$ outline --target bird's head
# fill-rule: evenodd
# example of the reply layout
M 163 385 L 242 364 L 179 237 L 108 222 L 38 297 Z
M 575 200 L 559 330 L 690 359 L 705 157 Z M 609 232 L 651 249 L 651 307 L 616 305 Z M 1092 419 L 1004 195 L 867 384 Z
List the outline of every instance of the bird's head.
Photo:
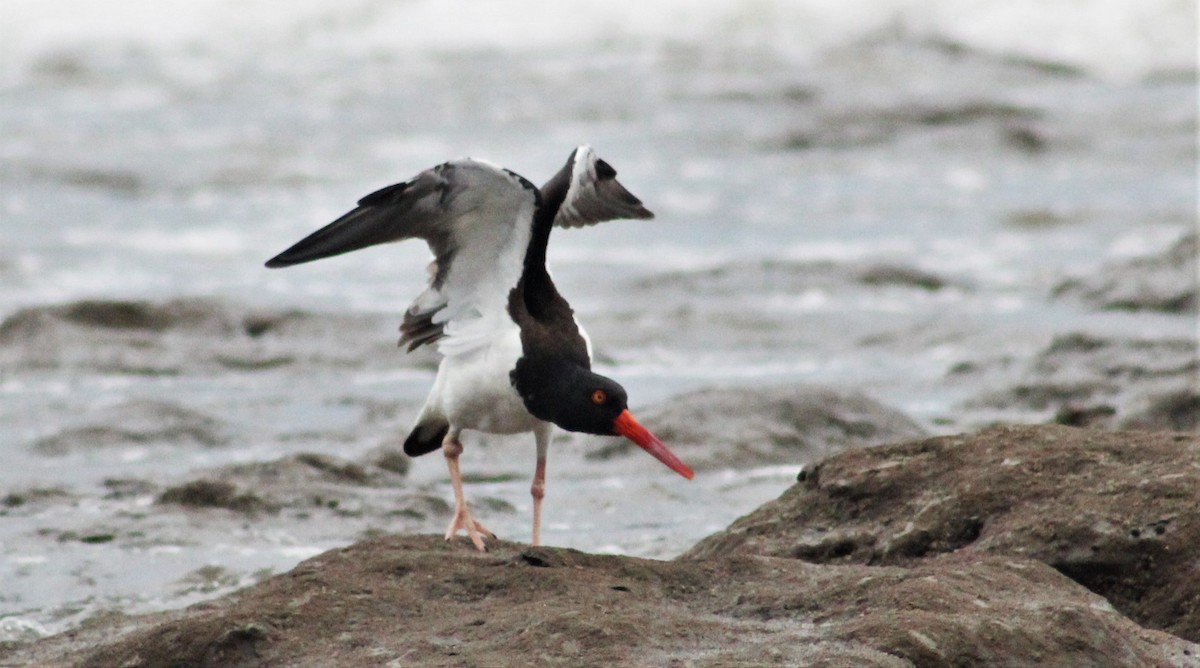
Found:
M 579 367 L 558 368 L 550 372 L 522 365 L 523 359 L 512 373 L 513 383 L 530 413 L 540 419 L 548 421 L 566 430 L 606 436 L 622 436 L 633 442 L 673 470 L 688 479 L 694 478 L 694 472 L 667 448 L 665 444 L 637 421 L 628 409 L 626 390 L 614 380 Z

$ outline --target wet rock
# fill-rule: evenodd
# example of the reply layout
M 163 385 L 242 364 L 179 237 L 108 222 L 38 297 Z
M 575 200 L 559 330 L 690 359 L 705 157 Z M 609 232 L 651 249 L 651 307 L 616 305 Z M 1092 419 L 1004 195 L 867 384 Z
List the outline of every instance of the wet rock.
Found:
M 1070 415 L 1081 411 L 1092 414 L 1105 410 L 1105 406 L 1095 406 L 1081 407 L 1095 397 L 1114 394 L 1120 390 L 1120 386 L 1114 383 L 1081 381 L 1070 383 L 1036 382 L 1029 384 L 1019 384 L 1004 392 L 989 396 L 982 401 L 983 405 L 1008 408 L 1014 405 L 1042 412 L 1057 408 L 1059 414 Z
M 11 511 L 22 510 L 28 510 L 32 508 L 40 508 L 46 505 L 64 501 L 75 500 L 76 496 L 61 488 L 49 488 L 35 487 L 8 492 L 0 497 L 0 516 L 4 516 Z
M 1122 381 L 1147 377 L 1184 375 L 1197 370 L 1196 342 L 1184 339 L 1172 340 L 1137 339 L 1128 340 L 1098 337 L 1080 333 L 1072 333 L 1056 337 L 1047 349 L 1034 360 L 1034 371 L 1044 374 L 1102 375 Z
M 18 311 L 0 323 L 0 364 L 15 370 L 68 369 L 139 375 L 175 375 L 198 372 L 259 371 L 299 364 L 361 366 L 370 360 L 387 359 L 399 366 L 429 365 L 428 355 L 407 356 L 398 351 L 390 334 L 396 327 L 383 322 L 383 316 L 325 315 L 286 310 L 251 309 L 211 299 L 176 299 L 165 302 L 88 300 L 61 305 L 33 307 Z
M 330 514 L 345 518 L 375 519 L 382 526 L 393 526 L 390 519 L 398 516 L 412 520 L 424 520 L 430 515 L 441 516 L 449 511 L 444 502 L 432 507 L 427 491 L 413 489 L 406 484 L 403 475 L 372 463 L 359 463 L 319 453 L 300 453 L 272 461 L 230 465 L 204 471 L 203 477 L 168 490 L 159 499 L 165 503 L 228 508 L 245 512 L 267 511 L 285 513 L 287 521 L 308 519 L 315 513 Z
M 644 423 L 654 425 L 654 433 L 668 443 L 673 451 L 697 470 L 728 467 L 747 468 L 769 464 L 801 464 L 819 459 L 847 448 L 864 447 L 925 434 L 921 427 L 902 414 L 858 393 L 801 385 L 771 387 L 703 389 L 674 397 L 660 407 L 646 411 Z M 590 441 L 595 449 L 588 455 L 595 460 L 635 453 L 637 447 L 625 439 L 596 439 Z
M 1097 308 L 1109 310 L 1152 311 L 1187 314 L 1197 314 L 1200 302 L 1197 297 L 1198 285 L 1197 260 L 1200 255 L 1200 244 L 1197 234 L 1192 233 L 1184 236 L 1171 247 L 1162 253 L 1125 262 L 1106 265 L 1095 276 L 1067 280 L 1055 288 L 1053 296 L 1079 299 Z
M 206 565 L 189 573 L 180 579 L 181 590 L 177 591 L 177 595 L 218 592 L 223 590 L 227 591 L 237 586 L 243 582 L 243 578 L 240 574 L 217 565 Z
M 944 437 L 843 453 L 811 469 L 800 484 L 675 561 L 665 562 L 493 541 L 487 554 L 437 536 L 389 536 L 333 550 L 233 594 L 183 610 L 140 617 L 110 617 L 61 635 L 0 650 L 0 660 L 17 665 L 64 666 L 155 665 L 477 665 L 819 665 L 956 667 L 965 665 L 1196 666 L 1200 645 L 1138 625 L 1120 612 L 1189 638 L 1196 609 L 1196 579 L 1189 574 L 1200 527 L 1194 515 L 1200 472 L 1190 465 L 1200 454 L 1200 437 L 1144 432 L 1119 434 L 1054 427 L 993 429 L 973 437 Z M 341 462 L 302 456 L 291 463 L 347 483 Z M 197 574 L 198 587 L 231 574 L 216 570 Z
M 86 418 L 86 423 L 37 440 L 31 446 L 33 450 L 43 455 L 56 456 L 72 452 L 97 448 L 135 445 L 220 447 L 230 442 L 229 432 L 222 422 L 214 418 L 169 402 L 146 400 L 139 400 L 124 403 L 97 411 Z
M 120 169 L 75 167 L 49 169 L 35 168 L 32 175 L 36 178 L 58 181 L 67 186 L 108 192 L 114 195 L 129 197 L 137 196 L 146 189 L 142 176 L 136 172 Z
M 1194 341 L 1185 339 L 1125 339 L 1070 332 L 1056 337 L 1047 348 L 1017 372 L 1017 382 L 1006 389 L 988 391 L 967 403 L 968 408 L 995 408 L 1008 411 L 1035 412 L 1063 424 L 1110 427 L 1132 420 L 1131 413 L 1144 409 L 1148 397 L 1193 393 L 1200 370 L 1200 354 Z M 987 369 L 976 367 L 955 367 L 956 382 L 986 373 Z M 1180 415 L 1181 424 L 1186 424 L 1187 415 Z M 1160 428 L 1170 428 L 1163 421 Z
M 1083 223 L 1083 218 L 1076 214 L 1067 214 L 1051 209 L 1029 209 L 1015 212 L 1005 217 L 1004 224 L 1010 227 L 1026 230 L 1043 230 Z
M 893 286 L 914 288 L 924 290 L 936 290 L 951 286 L 964 287 L 948 278 L 914 267 L 884 262 L 838 263 L 827 261 L 793 261 L 772 259 L 752 262 L 738 262 L 705 269 L 669 273 L 642 280 L 634 284 L 634 290 L 690 295 L 702 292 L 708 297 L 729 295 L 745 299 L 746 294 L 794 293 L 807 289 L 859 289 L 863 286 Z
M 602 361 L 607 350 L 644 350 L 647 340 L 669 342 L 670 354 L 697 357 L 728 349 L 740 356 L 761 356 L 760 361 L 777 360 L 783 350 L 828 349 L 830 341 L 845 343 L 849 355 L 852 341 L 898 329 L 881 323 L 887 319 L 900 326 L 912 318 L 895 312 L 899 304 L 941 310 L 935 303 L 953 303 L 975 289 L 966 279 L 884 259 L 840 262 L 744 259 L 704 268 L 668 272 L 623 280 L 596 317 L 589 317 L 586 323 Z M 816 317 L 829 312 L 831 317 Z
M 668 562 L 586 554 L 561 548 L 534 548 L 501 542 L 485 555 L 430 535 L 371 540 L 320 555 L 283 574 L 226 597 L 182 611 L 51 638 L 25 649 L 19 657 L 45 666 L 182 665 L 196 666 L 445 665 L 527 666 L 532 665 L 691 666 L 769 665 L 847 665 L 886 668 L 979 665 L 1188 666 L 1199 647 L 1164 634 L 1139 628 L 1100 599 L 1043 564 L 1018 557 L 949 554 L 910 568 L 854 565 L 820 566 L 792 559 L 744 557 Z
M 328 479 L 349 484 L 368 484 L 371 480 L 371 476 L 363 466 L 353 462 L 341 461 L 332 456 L 313 453 L 302 453 L 295 456 L 295 461 L 319 472 L 319 474 Z
M 1091 406 L 1087 406 L 1071 403 L 1067 403 L 1060 408 L 1054 417 L 1053 422 L 1064 426 L 1083 427 L 1108 427 L 1112 425 L 1113 419 L 1117 411 L 1113 406 L 1103 404 Z
M 1029 154 L 1041 154 L 1050 148 L 1051 143 L 1043 130 L 1030 123 L 1013 123 L 1005 127 L 1002 133 L 1003 143 L 1010 148 Z
M 235 485 L 225 481 L 202 479 L 185 483 L 181 485 L 169 488 L 158 497 L 158 502 L 162 504 L 174 504 L 194 508 L 222 508 L 244 513 L 278 510 L 255 494 L 240 491 Z
M 406 475 L 411 467 L 412 458 L 402 452 L 401 448 L 391 445 L 385 445 L 373 449 L 368 455 L 368 461 L 381 469 L 400 475 Z
M 103 544 L 113 542 L 117 537 L 115 533 L 104 531 L 93 531 L 81 535 L 74 532 L 67 532 L 60 534 L 58 540 L 64 542 L 78 541 L 87 544 Z
M 1007 140 L 1005 144 L 1026 152 L 1042 150 L 1047 140 L 1031 125 L 1042 116 L 1038 110 L 990 100 L 956 102 L 948 101 L 943 104 L 924 104 L 906 101 L 902 106 L 883 108 L 865 106 L 828 108 L 807 117 L 808 123 L 802 127 L 796 127 L 776 141 L 780 147 L 796 150 L 823 148 L 845 149 L 873 145 L 895 140 L 905 134 L 951 127 L 994 127 Z M 1015 131 L 1022 134 L 1016 138 L 1011 137 Z
M 924 290 L 935 291 L 946 287 L 947 281 L 943 278 L 932 273 L 910 267 L 886 264 L 881 264 L 864 268 L 859 275 L 859 280 L 868 285 L 886 285 L 916 288 Z
M 1127 416 L 1121 423 L 1121 429 L 1168 430 L 1194 432 L 1200 431 L 1200 387 L 1193 386 L 1173 392 L 1147 398 L 1144 407 Z
M 709 296 L 743 295 L 749 290 L 764 292 L 793 291 L 804 286 L 826 286 L 835 281 L 841 282 L 840 274 L 842 265 L 826 261 L 790 261 L 773 259 L 750 262 L 736 262 L 703 269 L 669 272 L 639 280 L 631 286 L 635 291 L 669 294 L 694 294 L 699 291 Z
M 402 482 L 399 475 L 374 466 L 368 466 L 329 455 L 314 453 L 301 453 L 269 462 L 260 462 L 234 465 L 222 468 L 220 475 L 260 489 L 267 488 L 279 489 L 307 487 L 316 484 L 352 487 L 360 486 L 364 487 L 394 485 Z
M 177 299 L 159 305 L 144 301 L 121 301 L 85 300 L 57 306 L 27 308 L 17 312 L 0 323 L 0 342 L 13 343 L 43 336 L 58 322 L 77 326 L 113 330 L 140 330 L 159 332 L 177 328 L 193 330 L 204 328 L 220 333 L 229 333 L 234 325 L 213 303 L 202 300 Z
M 153 494 L 158 487 L 150 481 L 131 478 L 124 478 L 118 479 L 112 478 L 104 480 L 103 485 L 108 492 L 102 497 L 107 500 L 116 500 L 141 497 Z
M 943 437 L 847 452 L 823 461 L 783 495 L 694 547 L 683 559 L 708 559 L 738 555 L 765 555 L 821 563 L 916 566 L 942 554 L 1019 556 L 1044 562 L 1099 595 L 1136 622 L 1195 641 L 1200 639 L 1200 582 L 1194 571 L 1200 536 L 1200 468 L 1200 435 L 1157 432 L 1110 432 L 1047 426 L 994 428 L 973 436 Z

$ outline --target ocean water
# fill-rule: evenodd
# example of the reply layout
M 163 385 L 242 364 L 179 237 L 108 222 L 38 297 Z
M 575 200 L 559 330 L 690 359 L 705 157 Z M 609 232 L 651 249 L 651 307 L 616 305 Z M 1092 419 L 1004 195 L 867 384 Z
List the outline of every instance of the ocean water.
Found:
M 60 368 L 0 368 L 0 493 L 63 489 L 71 502 L 0 516 L 0 619 L 11 638 L 60 630 L 102 609 L 140 610 L 189 603 L 357 537 L 366 527 L 214 529 L 156 520 L 157 541 L 87 544 L 54 538 L 122 524 L 114 518 L 151 510 L 153 495 L 105 499 L 105 479 L 175 482 L 216 466 L 274 459 L 303 449 L 356 458 L 401 430 L 428 389 L 432 373 L 388 347 L 401 312 L 421 289 L 428 252 L 419 242 L 381 247 L 284 271 L 266 271 L 263 261 L 354 205 L 356 198 L 454 156 L 482 156 L 540 182 L 556 171 L 576 144 L 591 143 L 658 218 L 555 233 L 549 256 L 557 280 L 593 336 L 604 370 L 624 382 L 639 409 L 700 386 L 806 382 L 866 393 L 937 432 L 971 428 L 993 419 L 1039 419 L 970 408 L 967 400 L 983 389 L 945 382 L 953 365 L 998 357 L 1027 358 L 1062 333 L 1161 338 L 1195 336 L 1189 317 L 1098 312 L 1051 294 L 1065 278 L 1092 275 L 1108 263 L 1161 251 L 1196 226 L 1196 5 L 1186 1 L 964 1 L 845 3 L 832 1 L 540 3 L 331 2 L 5 0 L 0 15 L 0 320 L 23 309 L 87 299 L 209 298 L 231 305 L 379 319 L 378 335 L 348 337 L 338 348 L 359 363 L 159 376 Z M 797 467 L 753 467 L 703 473 L 688 488 L 651 470 L 592 464 L 569 452 L 550 476 L 562 503 L 547 513 L 548 543 L 666 558 L 788 487 Z M 223 448 L 128 446 L 45 456 L 31 445 L 129 401 L 164 400 L 221 420 L 233 445 Z M 521 539 L 528 526 L 527 481 L 520 477 L 468 487 L 517 508 L 489 525 L 503 536 Z M 884 266 L 936 276 L 943 288 L 867 287 L 855 277 Z M 409 478 L 449 498 L 442 462 L 417 460 Z M 533 466 L 530 459 L 484 453 L 473 465 L 515 474 Z M 212 587 L 187 586 L 186 575 L 216 564 L 231 575 Z M 398 407 L 382 427 L 362 417 L 367 404 Z

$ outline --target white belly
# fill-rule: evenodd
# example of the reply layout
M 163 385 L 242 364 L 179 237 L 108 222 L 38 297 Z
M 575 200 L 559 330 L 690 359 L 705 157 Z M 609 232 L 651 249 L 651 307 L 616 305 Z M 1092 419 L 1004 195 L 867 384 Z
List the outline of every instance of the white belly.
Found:
M 512 434 L 531 431 L 543 423 L 528 413 L 520 397 L 512 386 L 509 374 L 522 353 L 518 329 L 514 326 L 509 330 L 497 333 L 488 344 L 442 358 L 429 402 L 435 402 L 452 425 L 462 428 L 500 434 Z

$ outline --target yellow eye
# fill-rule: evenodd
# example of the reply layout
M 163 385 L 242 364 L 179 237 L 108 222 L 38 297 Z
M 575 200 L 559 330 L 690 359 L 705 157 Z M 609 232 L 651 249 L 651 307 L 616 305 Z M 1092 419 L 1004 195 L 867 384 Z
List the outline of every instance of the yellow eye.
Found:
M 593 391 L 591 398 L 594 403 L 598 405 L 603 405 L 607 400 L 607 395 L 605 391 L 598 389 Z

